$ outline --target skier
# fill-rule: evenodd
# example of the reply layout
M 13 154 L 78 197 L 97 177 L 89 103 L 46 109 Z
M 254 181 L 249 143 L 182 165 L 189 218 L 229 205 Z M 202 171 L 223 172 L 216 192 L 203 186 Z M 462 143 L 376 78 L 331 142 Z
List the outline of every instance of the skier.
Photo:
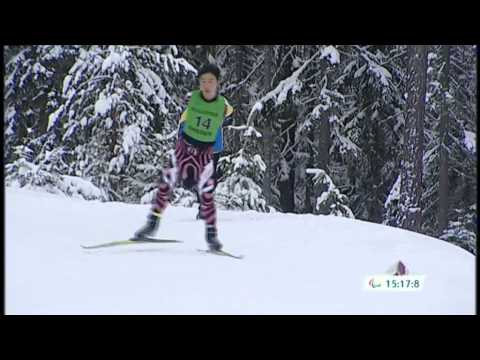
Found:
M 169 196 L 179 180 L 191 186 L 196 186 L 200 199 L 200 213 L 206 224 L 206 241 L 211 251 L 221 251 L 222 245 L 218 238 L 216 219 L 216 209 L 214 201 L 214 191 L 216 184 L 214 177 L 213 156 L 213 147 L 219 130 L 227 114 L 231 114 L 233 110 L 224 97 L 218 94 L 218 89 L 220 77 L 220 70 L 215 64 L 208 64 L 201 68 L 198 74 L 200 89 L 193 91 L 186 110 L 183 115 L 183 130 L 177 141 L 175 152 L 167 168 L 163 169 L 155 199 L 145 225 L 135 233 L 133 240 L 139 240 L 153 235 L 158 228 L 161 216 L 168 205 Z
M 213 169 L 214 173 L 213 178 L 215 182 L 214 188 L 215 190 L 218 183 L 219 175 L 217 170 L 217 166 L 220 155 L 224 151 L 223 132 L 223 127 L 231 124 L 233 120 L 231 116 L 234 110 L 232 106 L 228 102 L 225 98 L 225 118 L 221 127 L 218 129 L 214 145 L 213 146 Z M 200 203 L 198 213 L 196 217 L 198 219 L 202 219 L 201 204 L 200 194 L 194 183 L 188 181 L 188 179 L 183 185 L 184 187 L 196 192 L 198 202 Z M 184 111 L 181 116 L 179 123 L 178 137 L 180 138 L 184 132 L 184 128 L 186 117 L 186 111 Z

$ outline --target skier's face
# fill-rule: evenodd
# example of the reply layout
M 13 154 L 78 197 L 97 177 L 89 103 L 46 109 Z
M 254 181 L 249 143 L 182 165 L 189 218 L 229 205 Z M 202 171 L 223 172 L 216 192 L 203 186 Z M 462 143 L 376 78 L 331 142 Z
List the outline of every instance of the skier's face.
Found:
M 199 80 L 200 82 L 200 89 L 204 98 L 207 100 L 210 100 L 216 97 L 217 93 L 218 83 L 218 81 L 214 75 L 210 73 L 206 73 L 201 76 Z

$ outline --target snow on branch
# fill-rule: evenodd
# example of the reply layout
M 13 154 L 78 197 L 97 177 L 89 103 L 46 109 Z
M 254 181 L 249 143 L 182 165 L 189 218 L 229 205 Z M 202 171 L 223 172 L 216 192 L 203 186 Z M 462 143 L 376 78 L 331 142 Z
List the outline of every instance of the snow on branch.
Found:
M 247 122 L 249 124 L 254 113 L 263 109 L 264 104 L 273 99 L 275 106 L 281 105 L 287 98 L 289 91 L 294 93 L 302 89 L 302 84 L 299 78 L 301 74 L 312 61 L 315 58 L 323 51 L 319 50 L 298 69 L 289 77 L 283 80 L 278 84 L 276 88 L 269 92 L 259 100 L 255 104 L 252 108 L 248 117 Z

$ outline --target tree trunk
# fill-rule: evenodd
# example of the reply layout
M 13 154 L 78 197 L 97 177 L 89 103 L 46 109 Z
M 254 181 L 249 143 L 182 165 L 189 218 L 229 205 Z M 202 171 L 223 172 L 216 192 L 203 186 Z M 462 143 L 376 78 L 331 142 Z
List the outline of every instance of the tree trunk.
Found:
M 305 213 L 313 213 L 313 204 L 315 200 L 314 196 L 312 175 L 305 175 L 306 183 L 305 198 L 306 196 L 305 203 Z M 307 162 L 307 168 L 315 168 L 315 160 L 313 156 L 313 152 L 309 151 Z M 315 142 L 315 134 L 311 131 L 307 135 L 309 140 L 313 145 Z
M 422 44 L 419 48 L 419 58 L 416 66 L 419 79 L 419 94 L 416 106 L 416 115 L 415 119 L 416 123 L 416 155 L 415 162 L 416 166 L 415 183 L 415 198 L 416 206 L 421 210 L 416 213 L 415 222 L 415 228 L 417 232 L 420 232 L 422 223 L 422 211 L 421 213 L 422 206 L 421 201 L 423 190 L 423 167 L 424 145 L 424 126 L 426 99 L 427 70 L 428 66 L 427 57 L 427 46 Z
M 382 160 L 383 138 L 382 130 L 379 124 L 380 120 L 378 118 L 371 122 L 373 140 L 371 152 L 371 158 L 369 159 L 370 167 L 371 186 L 370 190 L 371 194 L 370 199 L 367 199 L 368 203 L 368 211 L 369 221 L 376 223 L 380 223 L 382 220 L 382 211 L 383 203 L 381 197 L 381 176 Z
M 318 148 L 317 167 L 326 171 L 328 171 L 329 159 L 329 151 L 331 144 L 330 124 L 329 119 L 329 114 L 324 112 L 318 128 Z
M 296 212 L 295 188 L 298 184 L 296 182 L 296 173 L 297 169 L 300 164 L 299 160 L 297 156 L 297 151 L 289 151 L 283 156 L 289 170 L 286 179 L 278 182 L 280 191 L 280 200 L 283 212 Z M 283 142 L 290 147 L 297 141 L 296 134 L 296 123 L 297 114 L 293 111 L 290 111 L 286 114 L 289 121 L 285 121 L 280 131 L 283 131 L 290 126 L 293 126 L 287 131 L 285 131 L 282 137 Z M 286 141 L 290 138 L 290 142 Z
M 299 132 L 295 131 L 295 143 L 299 144 L 295 152 L 295 157 L 292 166 L 294 169 L 294 212 L 299 213 L 306 213 L 308 208 L 307 203 L 308 199 L 307 195 L 308 179 L 306 172 L 306 169 L 310 160 L 310 154 L 308 140 L 308 134 L 302 134 Z M 306 106 L 301 104 L 298 107 L 298 115 L 296 116 L 297 122 L 306 117 Z
M 330 158 L 329 154 L 331 143 L 331 133 L 330 122 L 331 110 L 326 110 L 328 111 L 321 110 L 319 119 L 315 121 L 314 134 L 314 143 L 317 150 L 313 160 L 314 162 L 314 168 L 322 169 L 329 174 L 329 164 Z M 320 82 L 327 70 L 327 65 L 324 60 L 320 65 L 321 71 L 321 75 L 317 77 L 317 85 Z M 313 196 L 312 210 L 315 206 L 316 198 L 321 195 L 317 190 L 312 187 L 311 193 Z M 313 181 L 309 183 L 313 185 Z M 311 180 L 313 178 L 309 176 Z
M 440 122 L 440 163 L 439 186 L 439 198 L 438 221 L 438 235 L 441 235 L 447 226 L 448 216 L 449 180 L 448 179 L 448 163 L 447 142 L 449 118 L 447 100 L 447 93 L 449 89 L 450 56 L 450 46 L 445 44 L 442 48 L 442 54 L 444 65 L 441 81 L 442 89 L 442 106 Z
M 317 122 L 318 124 L 315 129 L 315 142 L 317 145 L 317 156 L 315 160 L 316 167 L 324 170 L 328 173 L 329 156 L 329 152 L 331 144 L 331 138 L 330 121 L 329 119 L 331 114 L 331 110 L 325 111 L 321 110 L 321 118 Z M 318 75 L 317 82 L 319 82 L 327 70 L 327 65 L 324 61 L 321 64 L 321 76 Z
M 242 125 L 240 120 L 246 118 L 248 114 L 244 114 L 244 109 L 249 103 L 249 95 L 244 85 L 242 88 L 237 90 L 235 94 L 235 98 L 232 100 L 236 103 L 231 105 L 235 106 L 235 111 L 233 116 L 234 120 L 233 125 L 238 126 Z M 235 80 L 237 84 L 244 80 L 247 75 L 245 66 L 247 60 L 246 45 L 235 46 L 236 63 L 235 64 Z M 235 130 L 236 131 L 231 131 L 232 135 L 231 140 L 232 144 L 229 144 L 229 148 L 234 152 L 238 151 L 240 147 L 241 141 L 241 136 L 242 132 Z
M 423 160 L 424 147 L 423 140 L 423 133 L 425 110 L 426 82 L 427 68 L 427 50 L 425 45 L 409 46 L 409 79 L 407 83 L 407 89 L 408 93 L 405 123 L 402 175 L 402 180 L 400 201 L 401 205 L 400 218 L 400 224 L 404 229 L 419 232 L 421 225 L 421 207 Z
M 48 118 L 49 114 L 47 112 L 47 104 L 48 100 L 47 93 L 43 93 L 35 102 L 35 108 L 38 109 L 38 124 L 36 124 L 37 129 L 36 130 L 37 134 L 36 136 L 43 134 L 47 131 L 48 123 Z M 49 92 L 52 89 L 48 89 Z
M 263 131 L 263 152 L 265 155 L 265 160 L 266 168 L 263 186 L 263 192 L 268 206 L 272 204 L 271 178 L 272 166 L 273 131 L 272 126 L 272 119 L 271 114 L 268 113 L 264 122 L 265 125 Z M 268 44 L 266 47 L 264 67 L 264 91 L 266 92 L 270 91 L 272 85 L 274 58 L 274 47 Z

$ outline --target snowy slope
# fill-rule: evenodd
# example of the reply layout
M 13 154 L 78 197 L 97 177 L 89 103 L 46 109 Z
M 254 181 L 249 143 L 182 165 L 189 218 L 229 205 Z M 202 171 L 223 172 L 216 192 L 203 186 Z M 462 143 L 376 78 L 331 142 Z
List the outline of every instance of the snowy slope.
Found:
M 126 239 L 143 223 L 149 206 L 83 201 L 31 190 L 6 188 L 6 314 L 475 314 L 475 257 L 462 249 L 433 238 L 380 225 L 343 218 L 307 215 L 279 214 L 261 214 L 254 212 L 219 211 L 219 233 L 226 250 L 247 256 L 242 260 L 198 253 L 195 249 L 204 247 L 204 223 L 195 220 L 195 208 L 169 207 L 166 212 L 158 236 L 183 240 L 183 244 L 142 244 L 95 250 L 82 250 L 79 244 L 91 244 Z M 366 275 L 383 273 L 398 260 L 402 260 L 412 273 L 426 275 L 424 290 L 415 292 L 374 292 L 363 289 Z

